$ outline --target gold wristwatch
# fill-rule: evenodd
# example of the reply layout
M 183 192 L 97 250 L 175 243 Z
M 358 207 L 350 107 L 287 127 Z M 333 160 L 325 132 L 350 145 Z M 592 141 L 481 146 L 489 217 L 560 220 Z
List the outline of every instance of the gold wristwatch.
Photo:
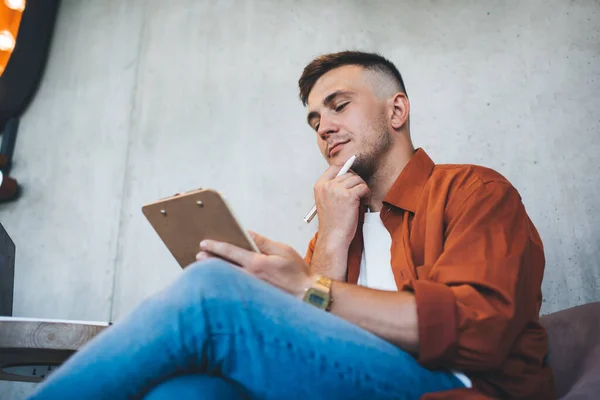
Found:
M 316 307 L 326 311 L 330 310 L 332 302 L 331 289 L 332 283 L 332 279 L 321 275 L 317 275 L 316 281 L 306 290 L 304 296 L 302 300 Z

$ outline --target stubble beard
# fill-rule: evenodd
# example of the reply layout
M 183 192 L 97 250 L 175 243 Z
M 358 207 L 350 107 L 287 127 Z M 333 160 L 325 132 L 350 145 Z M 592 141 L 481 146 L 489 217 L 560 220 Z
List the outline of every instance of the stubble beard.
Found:
M 351 169 L 364 180 L 370 188 L 371 187 L 377 175 L 378 170 L 382 167 L 380 164 L 383 160 L 384 156 L 392 146 L 392 137 L 389 131 L 383 126 L 379 127 L 380 133 L 376 139 L 372 141 L 368 141 L 364 143 L 364 151 L 358 154 L 356 159 Z

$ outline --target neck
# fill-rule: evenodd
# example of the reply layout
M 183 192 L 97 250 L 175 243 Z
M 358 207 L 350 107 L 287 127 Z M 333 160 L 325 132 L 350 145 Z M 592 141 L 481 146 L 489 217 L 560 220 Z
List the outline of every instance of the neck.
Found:
M 382 159 L 373 177 L 367 182 L 371 192 L 371 198 L 367 205 L 372 212 L 380 212 L 383 206 L 383 201 L 386 195 L 408 162 L 414 153 L 415 150 L 408 137 L 408 143 L 404 143 L 400 146 L 399 143 L 395 143 Z

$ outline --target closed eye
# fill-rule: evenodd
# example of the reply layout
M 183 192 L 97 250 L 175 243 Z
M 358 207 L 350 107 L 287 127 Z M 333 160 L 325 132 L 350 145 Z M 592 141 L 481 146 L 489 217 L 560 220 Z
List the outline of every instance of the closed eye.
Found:
M 350 102 L 347 102 L 343 103 L 337 106 L 335 109 L 336 112 L 341 112 L 349 103 Z
M 351 101 L 348 101 L 344 102 L 335 107 L 334 110 L 337 113 L 342 112 L 350 102 Z M 320 122 L 318 122 L 314 125 L 313 129 L 316 131 L 318 131 L 320 124 Z

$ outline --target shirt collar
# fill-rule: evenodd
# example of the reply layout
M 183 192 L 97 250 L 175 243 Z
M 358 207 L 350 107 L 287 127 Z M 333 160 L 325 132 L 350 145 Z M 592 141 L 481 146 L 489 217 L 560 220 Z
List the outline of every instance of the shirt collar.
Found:
M 384 203 L 388 203 L 394 206 L 415 213 L 421 192 L 432 172 L 435 164 L 423 149 L 418 148 L 405 166 L 396 180 L 384 198 Z

